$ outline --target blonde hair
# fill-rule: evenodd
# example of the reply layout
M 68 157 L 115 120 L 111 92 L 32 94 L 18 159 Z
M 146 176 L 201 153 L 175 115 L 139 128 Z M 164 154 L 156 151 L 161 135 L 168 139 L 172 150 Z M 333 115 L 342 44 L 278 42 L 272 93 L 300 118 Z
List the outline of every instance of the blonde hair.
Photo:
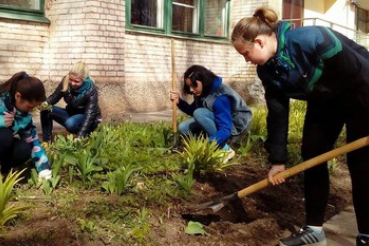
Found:
M 239 42 L 239 41 L 244 42 L 250 42 L 254 41 L 257 36 L 262 35 L 266 35 L 270 36 L 276 29 L 278 22 L 278 17 L 275 11 L 270 8 L 266 7 L 262 7 L 255 10 L 254 15 L 251 17 L 244 18 L 239 21 L 234 28 L 232 33 L 231 38 L 232 43 Z
M 89 70 L 85 62 L 79 61 L 71 66 L 71 67 L 68 74 L 65 76 L 62 82 L 63 84 L 62 91 L 64 92 L 68 90 L 69 86 L 70 79 L 69 76 L 71 74 L 75 75 L 78 77 L 80 77 L 84 81 L 88 76 L 89 78 Z

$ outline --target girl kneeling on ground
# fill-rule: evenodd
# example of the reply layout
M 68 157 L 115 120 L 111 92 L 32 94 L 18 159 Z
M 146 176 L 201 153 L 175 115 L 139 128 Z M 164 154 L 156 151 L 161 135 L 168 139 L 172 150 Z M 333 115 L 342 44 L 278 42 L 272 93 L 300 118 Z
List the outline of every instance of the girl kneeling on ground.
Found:
M 179 133 L 183 135 L 205 133 L 209 138 L 209 140 L 215 140 L 221 149 L 225 150 L 227 155 L 225 159 L 225 162 L 234 157 L 235 153 L 227 143 L 232 138 L 240 135 L 246 132 L 251 122 L 252 114 L 245 102 L 235 91 L 223 83 L 222 78 L 218 76 L 209 70 L 202 66 L 196 65 L 192 65 L 184 74 L 183 94 L 187 95 L 191 93 L 194 97 L 194 101 L 190 104 L 181 98 L 179 92 L 170 91 L 170 99 L 176 102 L 179 109 L 188 115 L 192 116 L 192 118 L 180 123 L 178 127 Z
M 0 85 L 0 154 L 1 172 L 6 175 L 11 168 L 19 166 L 25 163 L 31 158 L 34 162 L 40 179 L 47 179 L 51 178 L 51 167 L 45 152 L 38 139 L 37 131 L 32 119 L 31 111 L 42 103 L 46 98 L 44 85 L 39 79 L 30 76 L 24 72 L 15 73 L 8 81 Z

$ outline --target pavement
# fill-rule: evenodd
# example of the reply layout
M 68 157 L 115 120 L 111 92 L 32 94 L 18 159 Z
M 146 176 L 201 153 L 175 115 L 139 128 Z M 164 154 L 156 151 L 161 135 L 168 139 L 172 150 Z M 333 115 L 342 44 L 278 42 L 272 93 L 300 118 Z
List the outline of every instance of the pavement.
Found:
M 323 227 L 325 231 L 327 239 L 327 246 L 356 246 L 356 237 L 358 233 L 357 228 L 355 214 L 354 209 L 351 205 L 338 214 L 334 216 L 325 223 L 324 223 Z M 165 111 L 161 112 L 141 113 L 127 113 L 123 115 L 123 121 L 140 122 L 170 121 L 172 120 L 172 115 L 171 111 Z M 33 120 L 39 132 L 41 128 L 38 115 Z M 54 124 L 54 132 L 63 131 L 63 127 L 57 124 Z

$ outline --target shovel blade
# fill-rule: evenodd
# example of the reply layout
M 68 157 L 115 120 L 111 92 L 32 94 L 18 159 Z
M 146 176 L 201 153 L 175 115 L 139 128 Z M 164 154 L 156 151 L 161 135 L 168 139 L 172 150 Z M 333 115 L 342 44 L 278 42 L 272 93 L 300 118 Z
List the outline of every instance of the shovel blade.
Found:
M 201 210 L 207 209 L 211 209 L 214 211 L 212 212 L 217 212 L 223 208 L 226 204 L 222 201 L 218 200 L 219 201 L 214 201 L 203 203 L 198 205 L 194 208 L 196 211 Z
M 195 210 L 211 209 L 214 211 L 212 212 L 217 212 L 223 208 L 229 201 L 237 199 L 238 197 L 237 193 L 233 193 L 233 194 L 227 196 L 220 199 L 200 204 L 195 207 Z

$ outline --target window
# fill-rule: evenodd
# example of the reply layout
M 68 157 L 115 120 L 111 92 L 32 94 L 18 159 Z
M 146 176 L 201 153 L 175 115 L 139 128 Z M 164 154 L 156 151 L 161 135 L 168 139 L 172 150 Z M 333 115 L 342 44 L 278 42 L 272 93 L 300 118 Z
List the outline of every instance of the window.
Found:
M 142 30 L 160 33 L 170 35 L 178 35 L 195 37 L 222 38 L 224 39 L 228 37 L 229 9 L 229 1 L 225 0 L 126 0 L 127 18 L 127 29 Z
M 205 34 L 208 35 L 222 36 L 226 36 L 227 32 L 228 15 L 227 10 L 227 4 L 226 6 L 227 1 L 222 1 L 206 0 L 205 19 Z
M 37 21 L 49 23 L 50 22 L 44 15 L 44 0 L 0 0 L 0 17 L 5 18 L 13 19 L 17 19 L 31 21 Z
M 357 29 L 361 31 L 366 34 L 369 33 L 369 11 L 359 8 L 357 10 Z
M 131 3 L 131 16 L 130 23 L 134 25 L 139 25 L 146 26 L 150 27 L 163 28 L 163 1 L 165 0 L 158 0 L 154 1 L 152 0 L 132 0 Z

